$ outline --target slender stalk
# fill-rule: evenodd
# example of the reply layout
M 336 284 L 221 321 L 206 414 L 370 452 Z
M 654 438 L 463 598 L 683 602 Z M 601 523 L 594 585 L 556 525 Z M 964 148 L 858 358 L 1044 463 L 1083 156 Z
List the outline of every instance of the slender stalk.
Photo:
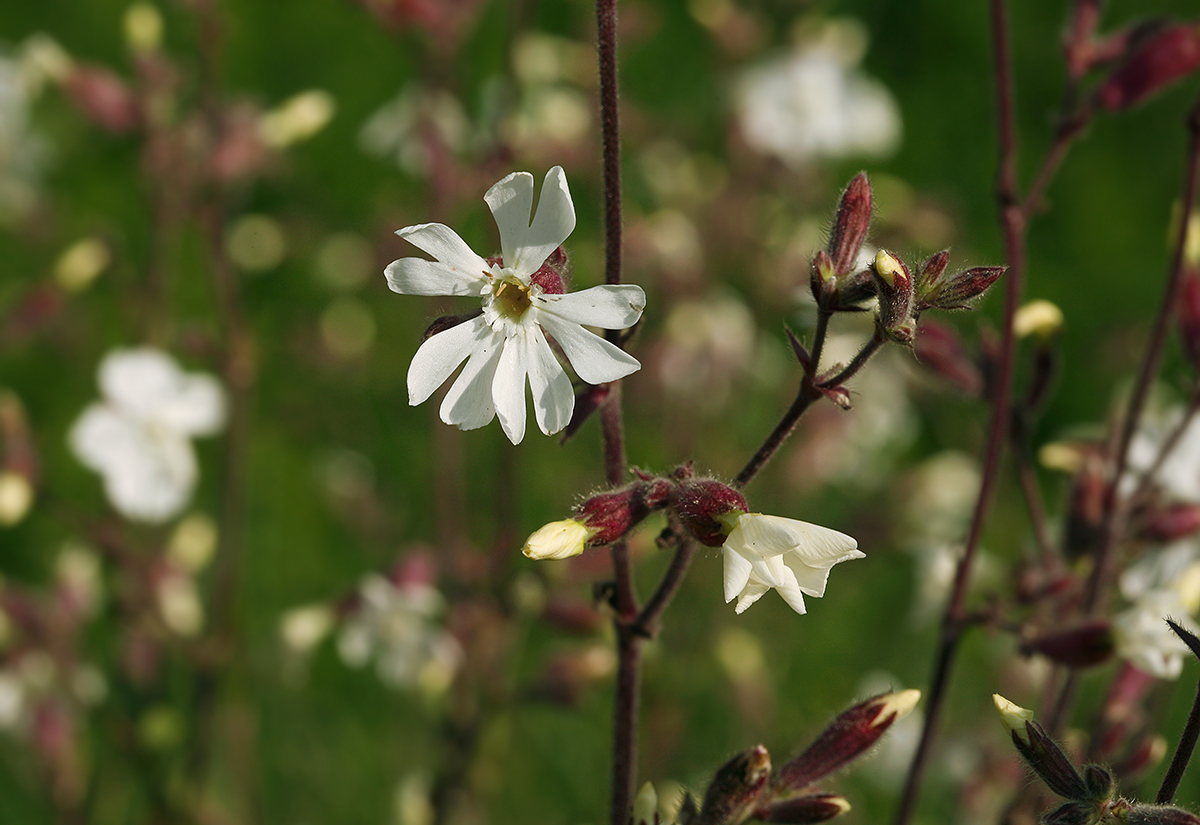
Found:
M 606 284 L 617 284 L 621 283 L 622 245 L 619 106 L 616 51 L 617 27 L 617 0 L 596 0 L 598 31 L 597 41 L 598 51 L 601 135 L 603 147 L 603 165 L 605 202 Z
M 1187 156 L 1185 178 L 1181 198 L 1183 206 L 1179 221 L 1168 279 L 1139 369 L 1134 389 L 1112 453 L 1111 471 L 1105 498 L 1105 539 L 1098 554 L 1088 585 L 1085 606 L 1092 615 L 1102 608 L 1116 548 L 1123 530 L 1126 508 L 1118 496 L 1119 481 L 1124 475 L 1129 459 L 1129 448 L 1138 427 L 1152 387 L 1160 368 L 1165 344 L 1183 281 L 1187 228 L 1195 209 L 1195 201 L 1200 173 L 1200 100 L 1189 111 L 1187 122 L 1190 137 Z
M 984 458 L 982 479 L 963 554 L 957 566 L 950 598 L 943 616 L 941 640 L 931 676 L 922 735 L 912 761 L 895 819 L 896 825 L 905 825 L 911 818 L 936 731 L 963 629 L 963 610 L 971 573 L 999 474 L 1002 455 L 1010 427 L 1010 412 L 1015 354 L 1014 317 L 1020 300 L 1024 274 L 1024 216 L 1019 207 L 1016 167 L 1018 150 L 1014 113 L 1014 94 L 1009 50 L 1006 3 L 1002 0 L 991 0 L 991 10 L 999 135 L 997 193 L 1008 264 L 1001 353 L 991 397 L 992 415 Z
M 696 551 L 695 542 L 684 539 L 676 551 L 672 561 L 658 587 L 631 626 L 635 633 L 646 638 L 653 638 L 657 633 L 659 620 L 681 585 Z
M 1180 783 L 1200 736 L 1200 684 L 1198 684 L 1197 693 L 1175 752 L 1156 797 L 1157 804 L 1167 804 L 1171 802 Z M 1200 639 L 1173 621 L 1167 620 L 1170 627 L 1198 658 L 1200 658 Z

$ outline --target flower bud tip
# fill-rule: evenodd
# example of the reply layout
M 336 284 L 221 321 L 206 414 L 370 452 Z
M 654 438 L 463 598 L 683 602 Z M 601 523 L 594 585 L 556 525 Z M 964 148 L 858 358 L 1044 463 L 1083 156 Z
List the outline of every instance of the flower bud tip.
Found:
M 993 700 L 997 709 L 1006 728 L 1023 739 L 1027 739 L 1026 722 L 1034 720 L 1034 712 L 1019 706 L 998 694 L 993 694 Z
M 880 249 L 877 253 L 874 262 L 874 267 L 877 274 L 890 286 L 894 286 L 896 275 L 905 273 L 899 262 L 895 257 L 885 250 Z
M 915 708 L 921 697 L 921 691 L 913 688 L 880 696 L 879 705 L 879 713 L 872 723 L 872 727 L 886 722 L 893 723 L 908 715 Z
M 585 525 L 573 518 L 545 525 L 530 536 L 522 550 L 525 556 L 534 559 L 561 559 L 581 554 L 584 550 L 586 542 L 592 533 Z

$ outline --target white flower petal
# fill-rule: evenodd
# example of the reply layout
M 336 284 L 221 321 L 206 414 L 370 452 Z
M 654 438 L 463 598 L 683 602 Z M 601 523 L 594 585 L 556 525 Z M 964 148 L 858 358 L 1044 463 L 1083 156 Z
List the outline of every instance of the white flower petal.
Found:
M 525 386 L 527 366 L 525 362 L 526 343 L 524 337 L 536 331 L 523 329 L 517 335 L 506 340 L 492 383 L 492 399 L 496 409 L 496 414 L 507 437 L 515 445 L 520 443 L 524 436 L 526 417 Z
M 789 606 L 796 612 L 801 615 L 806 614 L 806 608 L 803 596 L 803 589 L 797 582 L 794 576 L 789 576 L 782 585 L 777 587 L 777 591 Z M 787 572 L 791 573 L 790 568 Z
M 637 323 L 645 307 L 646 299 L 644 291 L 636 285 L 604 285 L 590 288 L 579 292 L 560 294 L 542 294 L 537 300 L 543 312 L 549 312 L 562 319 L 578 324 L 616 330 L 625 329 Z
M 832 565 L 828 566 L 813 566 L 806 563 L 796 554 L 792 553 L 780 557 L 795 578 L 800 591 L 815 597 L 823 597 Z
M 414 355 L 407 374 L 407 382 L 410 405 L 416 405 L 425 401 L 482 342 L 490 340 L 493 333 L 481 316 L 431 336 L 425 340 Z
M 439 411 L 442 421 L 464 430 L 476 429 L 489 423 L 495 415 L 492 393 L 495 371 L 505 343 L 504 338 L 486 326 L 466 365 L 444 398 Z
M 752 581 L 743 589 L 735 607 L 735 613 L 739 614 L 743 612 L 770 589 L 767 585 Z
M 488 269 L 487 262 L 474 252 L 458 234 L 443 224 L 432 223 L 405 227 L 395 233 L 433 257 L 437 261 L 457 270 L 477 274 Z M 457 294 L 455 293 L 433 293 L 437 294 Z
M 157 419 L 160 423 L 186 435 L 210 435 L 216 433 L 224 426 L 226 413 L 225 395 L 222 385 L 212 376 L 201 374 L 181 375 L 175 390 L 176 394 L 159 409 Z
M 484 283 L 483 272 L 487 270 L 486 264 L 479 268 L 469 269 L 419 258 L 404 258 L 392 262 L 385 269 L 384 273 L 390 289 L 400 294 L 430 296 L 478 296 Z
M 534 184 L 532 175 L 527 172 L 514 172 L 493 185 L 483 196 L 499 229 L 504 268 L 515 269 L 519 251 L 525 244 L 532 209 Z M 532 274 L 532 270 L 521 274 Z
M 136 425 L 104 404 L 94 404 L 88 407 L 72 427 L 68 435 L 68 441 L 73 453 L 82 464 L 95 471 L 104 472 L 106 468 L 120 462 L 123 455 L 139 448 L 141 442 Z
M 570 422 L 574 404 L 574 395 L 571 382 L 549 346 L 542 331 L 538 328 L 525 337 L 527 351 L 525 357 L 528 363 L 528 373 L 536 420 L 541 431 L 547 435 L 559 432 Z
M 723 552 L 724 566 L 724 594 L 727 603 L 740 594 L 749 582 L 752 570 L 751 562 L 733 549 L 725 547 Z
M 566 240 L 575 227 L 575 214 L 564 171 L 556 166 L 549 171 L 544 180 L 536 214 L 530 224 L 533 192 L 533 178 L 527 173 L 513 173 L 492 187 L 485 195 L 485 200 L 490 207 L 500 232 L 504 267 L 522 276 L 532 275 L 553 251 Z
M 111 464 L 102 471 L 107 495 L 114 508 L 129 518 L 154 523 L 161 523 L 178 514 L 189 500 L 198 476 L 194 453 L 187 439 L 165 432 L 158 432 L 152 439 L 145 431 L 135 430 L 142 439 L 137 447 L 123 454 L 119 463 Z
M 781 517 L 758 514 L 745 514 L 738 519 L 735 530 L 746 547 L 761 555 L 776 555 L 786 552 L 796 553 L 807 565 L 827 567 L 842 561 L 866 556 L 857 550 L 857 541 L 851 537 L 837 531 L 810 523 Z
M 141 420 L 153 419 L 158 410 L 175 396 L 178 384 L 184 376 L 169 356 L 159 350 L 147 347 L 132 349 L 118 349 L 107 354 L 100 365 L 99 382 L 103 395 L 121 410 Z
M 553 313 L 540 313 L 538 319 L 540 324 L 553 335 L 580 379 L 590 384 L 600 384 L 616 380 L 640 369 L 640 363 L 630 355 L 606 340 L 586 330 L 577 324 L 559 319 Z

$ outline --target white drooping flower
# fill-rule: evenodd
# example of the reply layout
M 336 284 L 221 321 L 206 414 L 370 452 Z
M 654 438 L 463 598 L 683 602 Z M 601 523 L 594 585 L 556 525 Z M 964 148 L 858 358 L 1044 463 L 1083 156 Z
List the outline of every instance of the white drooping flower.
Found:
M 730 530 L 723 545 L 724 567 L 724 591 L 726 603 L 737 597 L 736 612 L 740 614 L 770 589 L 775 589 L 798 614 L 806 613 L 803 594 L 819 598 L 824 594 L 830 569 L 839 562 L 866 557 L 857 547 L 856 540 L 838 531 L 801 521 L 775 516 L 735 511 L 715 517 Z
M 482 302 L 482 314 L 429 336 L 416 352 L 408 372 L 409 401 L 412 406 L 423 402 L 466 360 L 466 364 L 441 403 L 441 420 L 465 430 L 480 428 L 497 416 L 506 435 L 515 445 L 523 439 L 526 420 L 525 385 L 531 388 L 537 425 L 547 436 L 563 429 L 570 420 L 575 400 L 571 382 L 547 340 L 551 335 L 580 379 L 592 385 L 617 380 L 641 368 L 639 362 L 616 346 L 584 328 L 584 324 L 618 331 L 637 323 L 646 302 L 642 289 L 632 285 L 602 285 L 576 293 L 563 293 L 561 276 L 545 263 L 575 227 L 574 210 L 563 169 L 555 167 L 546 175 L 536 213 L 530 223 L 535 185 L 530 173 L 513 173 L 490 188 L 484 197 L 500 230 L 502 258 L 493 264 L 473 252 L 454 231 L 439 223 L 404 227 L 396 233 L 435 258 L 404 258 L 393 262 L 384 270 L 391 290 L 408 295 L 478 296 Z
M 1112 618 L 1117 655 L 1143 671 L 1161 679 L 1176 679 L 1182 673 L 1183 659 L 1189 652 L 1188 647 L 1167 625 L 1166 619 L 1170 618 L 1192 633 L 1200 636 L 1200 628 L 1192 618 L 1200 606 L 1200 566 L 1194 544 L 1184 541 L 1157 550 L 1139 559 L 1123 572 L 1119 580 L 1120 592 L 1131 605 Z
M 777 157 L 791 166 L 800 166 L 815 159 L 861 155 L 882 156 L 891 153 L 900 141 L 901 123 L 897 105 L 886 87 L 856 69 L 865 48 L 865 36 L 856 25 L 844 22 L 830 26 L 822 37 L 800 44 L 790 52 L 764 62 L 745 73 L 736 89 L 737 116 L 741 130 L 751 148 Z
M 428 584 L 414 582 L 396 583 L 382 576 L 370 575 L 359 586 L 359 603 L 340 631 L 337 648 L 343 660 L 351 666 L 361 666 L 373 660 L 380 678 L 391 687 L 402 688 L 418 686 L 432 693 L 439 693 L 448 686 L 462 659 L 462 649 L 452 635 L 437 623 L 437 616 L 444 610 L 444 600 L 439 592 Z
M 106 493 L 113 507 L 129 519 L 154 523 L 163 522 L 178 514 L 188 503 L 198 478 L 197 463 L 190 438 L 215 433 L 224 425 L 226 400 L 220 384 L 210 375 L 184 373 L 168 355 L 156 349 L 145 347 L 111 351 L 100 364 L 99 379 L 103 399 L 87 408 L 69 432 L 69 443 L 79 461 L 102 475 Z

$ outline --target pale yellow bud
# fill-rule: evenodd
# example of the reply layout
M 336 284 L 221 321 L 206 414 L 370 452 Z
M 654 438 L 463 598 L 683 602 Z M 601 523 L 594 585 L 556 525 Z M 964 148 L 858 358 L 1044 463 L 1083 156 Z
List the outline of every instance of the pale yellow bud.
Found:
M 212 518 L 203 514 L 195 513 L 187 516 L 178 523 L 169 539 L 166 552 L 168 557 L 183 569 L 191 573 L 196 573 L 206 568 L 215 554 L 218 538 L 218 532 L 216 524 Z
M 527 557 L 535 559 L 561 559 L 581 554 L 584 550 L 586 542 L 593 533 L 585 525 L 573 519 L 546 524 L 529 537 L 522 551 Z
M 34 498 L 33 486 L 25 475 L 10 471 L 0 471 L 0 526 L 12 526 L 22 520 L 30 508 Z
M 290 610 L 282 617 L 280 625 L 280 635 L 285 645 L 291 650 L 297 653 L 307 653 L 317 646 L 330 632 L 335 622 L 335 615 L 328 606 L 321 604 L 300 607 Z
M 1084 452 L 1079 445 L 1066 442 L 1051 442 L 1042 446 L 1038 451 L 1038 461 L 1045 468 L 1059 471 L 1069 474 L 1075 474 L 1082 466 L 1084 459 Z
M 1054 303 L 1044 300 L 1035 300 L 1024 305 L 1018 309 L 1014 319 L 1014 333 L 1019 337 L 1034 336 L 1043 341 L 1048 339 L 1060 330 L 1064 321 L 1062 311 Z
M 634 825 L 655 825 L 658 808 L 658 799 L 654 787 L 649 781 L 642 785 L 637 794 L 634 801 L 631 820 Z
M 65 290 L 72 292 L 81 291 L 91 284 L 109 265 L 111 257 L 108 247 L 98 238 L 85 238 L 73 244 L 61 253 L 55 263 L 53 272 L 55 280 Z
M 126 41 L 133 52 L 146 52 L 157 51 L 161 45 L 163 26 L 162 18 L 157 8 L 148 3 L 138 2 L 127 8 L 124 19 L 124 29 Z
M 880 711 L 872 726 L 887 722 L 895 722 L 906 716 L 915 708 L 921 697 L 921 691 L 914 689 L 910 689 L 884 695 L 880 699 Z
M 997 694 L 993 694 L 993 701 L 1001 717 L 1001 721 L 1007 729 L 1021 737 L 1023 741 L 1027 741 L 1026 722 L 1033 720 L 1035 714 L 1032 710 L 1023 708 Z
M 322 90 L 310 90 L 294 96 L 262 116 L 258 124 L 258 134 L 263 143 L 278 150 L 312 137 L 328 123 L 335 111 L 335 101 L 331 94 Z
M 895 257 L 885 250 L 880 249 L 877 253 L 874 262 L 874 268 L 879 277 L 883 280 L 890 286 L 895 286 L 895 279 L 897 275 L 903 275 L 904 270 L 899 262 Z

